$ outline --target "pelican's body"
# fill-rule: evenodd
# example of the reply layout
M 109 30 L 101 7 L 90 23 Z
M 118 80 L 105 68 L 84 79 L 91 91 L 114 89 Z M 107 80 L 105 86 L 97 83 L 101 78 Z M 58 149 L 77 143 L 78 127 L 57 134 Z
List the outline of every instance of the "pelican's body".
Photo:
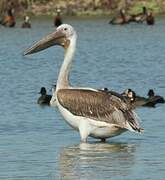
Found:
M 49 35 L 45 38 L 36 43 L 24 53 L 25 55 L 34 53 L 40 51 L 53 45 L 59 45 L 65 48 L 65 52 L 64 61 L 61 67 L 57 82 L 56 89 L 51 100 L 50 104 L 53 104 L 56 99 L 56 104 L 59 110 L 68 124 L 75 129 L 80 132 L 81 140 L 86 142 L 88 136 L 90 136 L 104 140 L 107 138 L 118 135 L 128 130 L 136 132 L 141 132 L 141 129 L 139 125 L 135 114 L 127 105 L 122 99 L 114 95 L 99 91 L 95 89 L 89 88 L 80 88 L 72 87 L 69 82 L 69 75 L 70 69 L 76 46 L 77 35 L 75 31 L 71 25 L 64 24 L 59 26 L 55 32 Z
M 125 126 L 125 122 L 121 121 L 125 118 L 122 116 L 129 116 L 124 103 L 120 106 L 121 99 L 115 96 L 108 94 L 107 93 L 98 91 L 86 89 L 76 89 L 72 88 L 74 89 L 62 89 L 57 91 L 57 97 L 56 97 L 59 109 L 68 123 L 75 129 L 80 131 L 81 135 L 81 137 L 86 137 L 87 134 L 93 137 L 97 138 L 101 138 L 101 139 L 115 136 L 121 134 L 121 133 L 126 131 Z M 125 114 L 123 115 L 122 111 L 118 111 L 114 109 L 113 103 L 116 103 L 121 109 L 125 110 Z M 115 124 L 115 118 L 118 119 L 118 124 Z M 112 123 L 111 125 L 109 122 L 110 120 Z M 131 130 L 131 128 L 128 124 L 128 128 L 130 128 Z M 122 105 L 125 106 L 125 107 L 122 107 Z M 119 119 L 122 118 L 122 120 Z
M 146 20 L 147 25 L 154 25 L 155 21 L 155 19 L 152 13 L 153 12 L 149 12 L 147 15 Z

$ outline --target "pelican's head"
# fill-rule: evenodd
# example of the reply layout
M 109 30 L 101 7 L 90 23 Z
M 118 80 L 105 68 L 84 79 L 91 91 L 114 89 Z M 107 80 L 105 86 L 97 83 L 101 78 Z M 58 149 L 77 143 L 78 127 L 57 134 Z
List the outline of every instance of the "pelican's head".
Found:
M 32 54 L 41 51 L 54 45 L 59 45 L 67 49 L 70 44 L 72 40 L 72 39 L 76 39 L 73 37 L 76 37 L 76 33 L 74 29 L 71 25 L 65 24 L 63 24 L 57 28 L 56 31 L 48 35 L 39 41 L 37 42 L 32 46 L 25 51 L 24 54 L 25 55 Z

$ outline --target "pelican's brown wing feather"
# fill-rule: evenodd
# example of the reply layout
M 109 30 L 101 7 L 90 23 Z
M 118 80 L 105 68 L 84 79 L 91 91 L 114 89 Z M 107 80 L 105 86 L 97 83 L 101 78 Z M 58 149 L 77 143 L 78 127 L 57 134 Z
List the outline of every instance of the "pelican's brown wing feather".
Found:
M 121 127 L 122 128 L 127 128 L 127 124 L 129 123 L 133 130 L 138 131 L 140 131 L 140 128 L 135 116 L 132 110 L 130 110 L 125 102 L 120 98 L 114 95 L 105 92 L 88 90 L 84 89 L 61 89 L 57 91 L 57 95 L 58 101 L 62 106 L 73 114 L 77 116 L 84 116 L 84 117 L 93 119 L 98 121 L 102 121 L 107 123 L 114 124 Z

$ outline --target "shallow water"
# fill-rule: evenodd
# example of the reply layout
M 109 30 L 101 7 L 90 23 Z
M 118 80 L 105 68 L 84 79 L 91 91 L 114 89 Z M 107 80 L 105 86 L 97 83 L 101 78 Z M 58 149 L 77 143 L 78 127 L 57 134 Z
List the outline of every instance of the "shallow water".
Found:
M 38 180 L 53 179 L 75 180 L 79 179 L 86 180 L 93 179 L 97 180 L 104 179 L 125 179 L 129 180 L 136 179 L 164 179 L 165 173 L 165 133 L 164 129 L 165 121 L 165 105 L 160 105 L 156 108 L 141 108 L 136 110 L 141 120 L 141 125 L 146 131 L 141 135 L 128 132 L 120 136 L 108 140 L 107 143 L 101 143 L 89 137 L 89 144 L 81 144 L 79 134 L 71 129 L 64 121 L 57 109 L 48 107 L 43 108 L 37 105 L 36 101 L 39 96 L 38 92 L 41 86 L 45 86 L 51 94 L 51 86 L 56 82 L 59 69 L 63 59 L 63 51 L 60 47 L 52 48 L 37 54 L 26 57 L 22 57 L 22 52 L 34 42 L 55 29 L 50 20 L 33 20 L 32 25 L 33 29 L 20 29 L 20 21 L 15 28 L 11 29 L 0 27 L 0 75 L 1 79 L 0 84 L 0 101 L 0 179 L 7 180 L 29 180 L 33 179 Z M 158 18 L 155 26 L 148 26 L 141 24 L 132 24 L 125 26 L 113 26 L 108 24 L 109 19 L 100 18 L 87 20 L 65 19 L 65 22 L 73 25 L 78 32 L 78 42 L 76 55 L 70 79 L 73 85 L 78 86 L 84 86 L 98 88 L 107 87 L 113 90 L 120 92 L 127 88 L 131 88 L 135 90 L 137 94 L 145 96 L 149 88 L 153 88 L 157 93 L 165 97 L 164 71 L 165 67 L 165 55 L 164 51 L 165 47 L 165 20 Z

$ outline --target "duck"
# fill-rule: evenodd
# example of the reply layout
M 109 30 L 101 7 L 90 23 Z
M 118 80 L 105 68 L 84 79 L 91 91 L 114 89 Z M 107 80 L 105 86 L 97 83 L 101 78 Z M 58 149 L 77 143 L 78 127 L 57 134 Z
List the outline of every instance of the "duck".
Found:
M 156 104 L 161 103 L 165 103 L 165 99 L 161 96 L 157 95 L 155 95 L 155 93 L 153 89 L 149 89 L 147 96 L 148 95 L 149 102 L 145 105 L 148 106 L 155 107 Z
M 28 21 L 30 21 L 30 17 L 26 15 L 25 17 L 24 15 L 24 21 L 22 25 L 20 26 L 23 28 L 31 28 L 31 23 Z
M 109 24 L 117 25 L 117 24 L 121 25 L 124 24 L 128 24 L 130 22 L 131 18 L 132 17 L 128 15 L 127 16 L 125 11 L 126 10 L 122 9 L 119 11 L 119 15 L 117 16 L 112 18 L 112 20 L 110 20 Z
M 51 100 L 52 96 L 53 95 L 47 95 L 47 92 L 45 87 L 41 87 L 39 94 L 40 94 L 42 95 L 38 98 L 37 103 L 40 105 L 48 105 L 49 107 L 50 103 Z
M 56 101 L 57 107 L 66 122 L 75 130 L 79 132 L 82 142 L 86 144 L 88 136 L 105 141 L 108 138 L 114 137 L 119 135 L 127 131 L 139 133 L 143 132 L 143 128 L 140 127 L 136 113 L 131 109 L 127 105 L 124 101 L 115 95 L 100 91 L 94 88 L 88 87 L 77 87 L 71 86 L 69 79 L 70 70 L 72 62 L 76 48 L 77 37 L 77 33 L 73 26 L 66 24 L 62 24 L 53 32 L 40 40 L 33 45 L 29 48 L 24 51 L 24 55 L 29 55 L 43 50 L 54 45 L 58 45 L 64 48 L 65 52 L 64 56 L 64 60 L 61 66 L 56 85 L 56 90 L 51 99 L 50 104 L 54 104 L 54 98 Z
M 155 19 L 152 12 L 148 12 L 147 14 L 146 21 L 147 25 L 154 25 L 155 23 Z
M 130 21 L 139 23 L 143 23 L 146 19 L 147 15 L 147 9 L 144 5 L 142 8 L 142 12 L 137 14 L 132 14 L 131 16 L 131 20 Z
M 15 18 L 15 16 L 13 14 L 14 9 L 13 8 L 9 8 L 7 11 L 7 15 L 4 16 L 0 22 L 0 24 L 6 27 L 14 27 L 16 23 Z
M 147 104 L 150 100 L 147 98 L 141 96 L 137 96 L 135 92 L 134 90 L 133 92 L 133 90 L 129 88 L 130 89 L 126 89 L 122 94 L 124 96 L 128 97 L 130 99 L 131 105 L 130 105 L 132 109 L 139 108 L 137 107 L 147 106 Z
M 57 9 L 57 14 L 54 19 L 54 26 L 58 27 L 59 26 L 62 24 L 62 19 L 60 13 L 61 15 L 61 10 L 59 9 Z

